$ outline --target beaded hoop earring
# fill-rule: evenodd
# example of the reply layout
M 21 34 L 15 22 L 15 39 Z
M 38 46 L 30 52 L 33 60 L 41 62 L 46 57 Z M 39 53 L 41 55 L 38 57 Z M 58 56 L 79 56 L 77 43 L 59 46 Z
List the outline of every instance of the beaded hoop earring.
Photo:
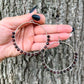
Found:
M 28 21 L 30 22 L 26 22 L 18 26 L 16 30 L 13 32 L 12 33 L 12 40 L 13 44 L 17 50 L 18 51 L 22 54 L 30 56 L 36 56 L 41 53 L 41 50 L 43 52 L 47 47 L 47 45 L 49 45 L 50 38 L 50 34 L 49 36 L 43 26 L 39 25 L 41 24 L 36 23 L 32 20 Z M 38 25 L 42 28 L 43 28 L 44 32 L 45 31 L 47 39 L 46 42 L 45 46 L 39 51 L 35 53 L 26 52 L 18 47 L 17 43 L 16 42 L 16 38 L 15 40 L 17 29 L 18 31 L 20 27 L 21 28 L 24 24 L 29 24 L 27 23 L 32 23 Z
M 77 57 L 78 59 L 77 55 L 79 54 L 76 53 L 71 45 L 67 43 L 59 41 L 60 44 L 66 44 L 67 45 L 72 49 L 74 56 L 73 62 L 66 68 L 61 70 L 55 70 L 50 68 L 45 62 L 44 55 L 45 57 L 45 53 L 46 49 L 44 52 L 41 56 L 42 60 L 42 64 L 45 70 L 46 69 L 48 71 L 49 71 L 55 74 L 60 74 L 65 73 L 74 67 L 77 61 Z M 57 42 L 55 42 L 53 43 L 47 47 L 47 48 L 51 46 L 53 44 Z

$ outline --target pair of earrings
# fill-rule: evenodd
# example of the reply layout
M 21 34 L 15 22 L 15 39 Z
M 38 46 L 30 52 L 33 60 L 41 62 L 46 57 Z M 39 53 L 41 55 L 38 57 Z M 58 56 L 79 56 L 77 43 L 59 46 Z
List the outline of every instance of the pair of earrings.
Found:
M 77 61 L 77 57 L 78 59 L 77 55 L 79 54 L 76 53 L 71 45 L 67 43 L 59 41 L 60 44 L 64 44 L 68 46 L 73 50 L 74 58 L 72 62 L 67 68 L 61 70 L 57 70 L 51 69 L 45 62 L 45 58 L 44 60 L 45 56 L 45 52 L 48 48 L 49 47 L 53 44 L 57 42 L 55 42 L 50 45 L 49 44 L 50 39 L 50 35 L 48 35 L 46 31 L 40 24 L 36 23 L 32 20 L 30 22 L 26 22 L 17 27 L 17 29 L 13 32 L 12 33 L 12 38 L 13 44 L 17 50 L 18 51 L 22 54 L 30 56 L 36 56 L 40 54 L 41 54 L 42 61 L 42 64 L 43 66 L 46 70 L 52 72 L 50 73 L 59 74 L 66 73 L 66 72 L 71 70 L 69 69 L 72 69 L 75 65 Z M 44 47 L 40 50 L 39 51 L 34 53 L 26 52 L 24 50 L 20 49 L 16 42 L 16 38 L 15 40 L 17 30 L 18 30 L 25 24 L 29 24 L 27 23 L 32 23 L 38 25 L 42 27 L 46 34 L 47 39 Z M 43 53 L 41 53 L 41 52 L 42 52 Z

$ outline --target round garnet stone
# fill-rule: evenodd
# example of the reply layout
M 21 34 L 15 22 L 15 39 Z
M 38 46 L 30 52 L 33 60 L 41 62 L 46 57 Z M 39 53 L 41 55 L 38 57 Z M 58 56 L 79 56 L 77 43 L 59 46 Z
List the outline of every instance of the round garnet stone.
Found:
M 21 50 L 20 53 L 23 53 L 23 50 Z
M 13 36 L 15 33 L 16 32 L 12 32 Z
M 46 45 L 49 45 L 49 42 L 46 42 Z
M 26 51 L 25 53 L 24 51 L 24 55 L 27 55 Z
M 47 35 L 47 38 L 50 38 L 50 35 Z

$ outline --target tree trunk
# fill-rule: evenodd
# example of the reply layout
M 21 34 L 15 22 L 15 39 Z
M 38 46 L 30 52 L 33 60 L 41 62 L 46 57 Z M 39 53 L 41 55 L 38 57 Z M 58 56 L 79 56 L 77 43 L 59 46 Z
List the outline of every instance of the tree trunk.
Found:
M 52 74 L 49 72 L 43 69 L 42 65 L 41 64 L 40 56 L 36 57 L 28 58 L 28 56 L 21 55 L 16 57 L 11 57 L 4 60 L 0 63 L 0 84 L 84 84 L 84 70 L 83 72 L 84 66 L 84 61 L 83 63 L 84 56 L 83 58 L 84 52 L 84 31 L 84 23 L 83 25 L 84 19 L 84 1 L 82 0 L 0 0 L 0 19 L 5 18 L 3 17 L 8 17 L 25 14 L 29 12 L 29 10 L 37 4 L 38 6 L 37 12 L 42 13 L 46 16 L 46 23 L 51 24 L 68 24 L 75 28 L 75 33 L 74 31 L 73 36 L 66 41 L 67 42 L 72 45 L 74 49 L 78 52 L 78 61 L 75 68 L 69 72 L 66 73 L 59 76 Z M 65 45 L 61 45 L 56 48 L 52 49 L 51 49 L 48 51 L 54 55 L 52 56 L 51 57 L 50 53 L 46 59 L 46 61 L 50 67 L 57 69 L 61 69 L 68 66 L 71 62 L 73 59 L 71 52 L 67 46 Z

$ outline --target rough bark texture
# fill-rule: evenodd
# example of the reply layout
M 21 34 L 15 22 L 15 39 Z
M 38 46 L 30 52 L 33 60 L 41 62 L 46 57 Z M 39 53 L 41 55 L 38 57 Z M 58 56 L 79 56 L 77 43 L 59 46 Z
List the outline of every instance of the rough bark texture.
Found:
M 3 17 L 8 17 L 12 16 L 21 15 L 29 12 L 29 10 L 37 4 L 38 5 L 38 9 L 37 9 L 39 13 L 43 13 L 46 17 L 46 23 L 51 24 L 68 24 L 74 27 L 75 28 L 75 32 L 74 32 L 72 37 L 65 42 L 67 42 L 71 44 L 78 53 L 79 58 L 75 68 L 71 71 L 65 74 L 60 75 L 59 77 L 44 70 L 41 64 L 40 56 L 38 57 L 27 58 L 29 57 L 27 56 L 23 56 L 23 55 L 15 57 L 11 57 L 4 60 L 0 63 L 0 84 L 84 84 L 84 47 L 84 23 L 83 25 L 84 19 L 84 1 L 82 0 L 0 0 L 0 19 L 5 18 Z M 50 67 L 58 69 L 61 69 L 68 66 L 71 62 L 73 58 L 71 52 L 65 44 L 64 46 L 60 46 L 56 48 L 49 50 L 53 55 L 54 56 L 48 55 L 48 58 L 47 56 L 46 61 Z M 59 14 L 59 18 L 58 16 Z

